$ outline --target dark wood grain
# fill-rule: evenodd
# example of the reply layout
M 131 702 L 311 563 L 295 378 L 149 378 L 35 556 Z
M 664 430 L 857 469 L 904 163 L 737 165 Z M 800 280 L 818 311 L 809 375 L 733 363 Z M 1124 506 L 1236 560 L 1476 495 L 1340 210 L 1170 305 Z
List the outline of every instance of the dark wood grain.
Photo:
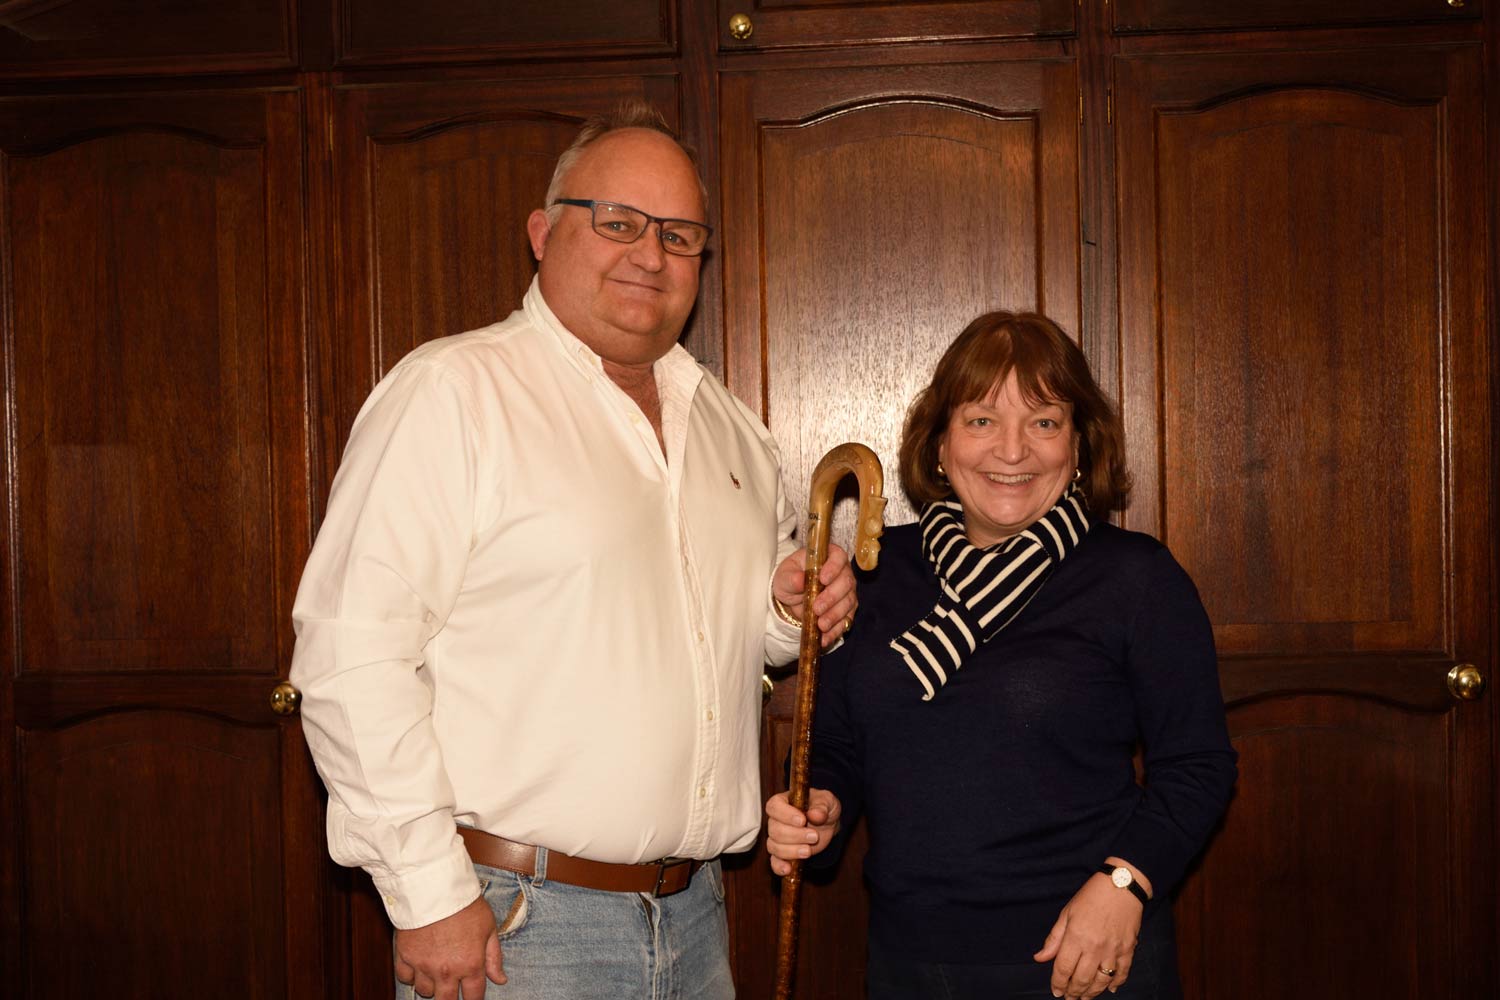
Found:
M 293 0 L 219 0 L 213 3 L 185 3 L 168 0 L 16 0 L 0 5 L 0 77 L 74 77 L 120 73 L 287 69 L 298 62 Z
M 912 40 L 944 41 L 1069 34 L 1074 28 L 1075 4 L 1064 0 L 931 0 L 919 3 L 889 3 L 853 0 L 718 0 L 719 43 L 723 51 L 733 53 L 771 49 L 864 45 Z M 735 38 L 730 30 L 730 20 L 736 13 L 750 16 L 754 28 L 749 38 Z
M 230 667 L 274 662 L 275 602 L 268 599 L 271 513 L 265 313 L 253 305 L 266 299 L 263 159 L 258 149 L 220 148 L 191 136 L 152 131 L 104 134 L 42 156 L 13 158 L 9 175 L 17 209 L 11 218 L 17 320 L 16 365 L 33 375 L 17 385 L 17 431 L 28 444 L 20 453 L 23 627 L 21 671 Z M 178 572 L 198 582 L 190 591 L 180 588 Z M 78 267 L 80 261 L 107 262 L 106 267 Z
M 1437 103 L 1414 106 L 1345 90 L 1272 91 L 1206 109 L 1159 114 L 1156 131 L 1160 229 L 1165 536 L 1197 575 L 1223 652 L 1294 648 L 1436 650 L 1442 648 L 1441 548 L 1444 398 L 1440 366 L 1442 269 L 1441 178 L 1433 169 L 1440 127 Z
M 290 655 L 290 606 L 310 533 L 304 294 L 303 112 L 295 91 L 198 92 L 0 99 L 0 187 L 8 194 L 4 223 L 6 422 L 9 464 L 7 607 L 16 611 L 5 647 L 4 742 L 15 750 L 0 778 L 8 814 L 6 869 L 7 970 L 24 995 L 86 996 L 104 966 L 121 995 L 212 991 L 230 980 L 267 995 L 310 998 L 327 996 L 318 786 L 297 730 L 271 713 L 268 698 Z
M 19 758 L 26 804 L 25 867 L 48 876 L 31 884 L 24 900 L 29 957 L 22 980 L 26 995 L 85 996 L 105 967 L 116 992 L 145 996 L 164 989 L 211 993 L 228 980 L 255 994 L 286 995 L 287 985 L 281 953 L 280 857 L 282 817 L 277 794 L 278 742 L 275 729 L 226 727 L 207 720 L 158 711 L 109 716 L 60 731 L 27 734 Z
M 915 515 L 896 485 L 895 462 L 906 405 L 929 378 L 936 359 L 969 320 L 990 308 L 1045 309 L 1074 331 L 1079 317 L 1076 127 L 1076 78 L 1070 63 L 1021 63 L 728 75 L 723 84 L 727 216 L 736 222 L 724 239 L 728 385 L 743 398 L 762 401 L 768 423 L 782 448 L 790 495 L 800 508 L 814 464 L 827 449 L 845 440 L 868 444 L 892 470 L 888 523 L 910 522 Z M 835 517 L 834 541 L 852 536 L 850 507 L 842 504 Z
M 335 0 L 340 65 L 464 62 L 499 58 L 595 55 L 659 55 L 673 52 L 676 41 L 675 3 L 670 0 L 572 0 L 568 3 L 495 3 L 490 0 L 449 0 L 440 4 L 414 4 L 397 0 Z
M 1181 894 L 1178 913 L 1186 995 L 1238 1000 L 1270 996 L 1361 995 L 1415 998 L 1461 996 L 1479 972 L 1477 964 L 1449 962 L 1452 926 L 1446 912 L 1459 899 L 1453 872 L 1440 874 L 1463 838 L 1466 788 L 1433 778 L 1432 769 L 1446 758 L 1461 709 L 1433 713 L 1395 709 L 1338 693 L 1302 693 L 1256 701 L 1230 711 L 1231 730 L 1243 775 L 1235 801 L 1209 856 Z
M 1114 7 L 1114 26 L 1117 31 L 1156 31 L 1191 29 L 1258 28 L 1347 24 L 1363 26 L 1383 22 L 1451 21 L 1477 19 L 1483 13 L 1479 4 L 1460 3 L 1456 5 L 1438 0 L 1372 0 L 1356 5 L 1330 0 L 1234 0 L 1224 3 L 1206 4 L 1183 0 L 1116 0 Z
M 1445 960 L 1493 940 L 1491 707 L 1450 697 L 1444 675 L 1456 662 L 1492 663 L 1493 615 L 1490 394 L 1486 248 L 1463 202 L 1484 181 L 1478 45 L 1413 45 L 1404 50 L 1139 55 L 1116 60 L 1122 401 L 1139 490 L 1125 523 L 1160 535 L 1194 576 L 1213 620 L 1241 770 L 1239 789 L 1219 836 L 1182 892 L 1181 944 L 1188 995 L 1231 998 L 1346 993 L 1409 997 L 1489 995 L 1495 982 L 1488 963 Z M 1389 858 L 1397 869 L 1371 882 L 1361 862 Z M 1381 956 L 1376 964 L 1347 961 L 1354 954 Z

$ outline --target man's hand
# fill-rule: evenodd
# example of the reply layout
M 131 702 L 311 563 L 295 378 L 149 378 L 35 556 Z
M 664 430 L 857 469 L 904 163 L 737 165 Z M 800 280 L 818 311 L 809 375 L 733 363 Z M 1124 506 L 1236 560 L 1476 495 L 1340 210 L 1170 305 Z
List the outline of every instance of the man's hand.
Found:
M 482 1000 L 486 990 L 485 977 L 498 985 L 506 983 L 500 946 L 493 914 L 486 900 L 482 896 L 451 916 L 419 928 L 395 931 L 395 969 L 398 980 L 413 986 L 418 997 L 434 997 L 441 1000 Z
M 778 793 L 767 801 L 765 808 L 768 819 L 767 847 L 772 871 L 779 876 L 786 876 L 791 870 L 789 859 L 805 859 L 825 850 L 839 829 L 842 808 L 838 798 L 826 789 L 809 789 L 808 808 L 805 814 L 791 806 L 786 792 Z
M 857 603 L 853 571 L 845 550 L 831 542 L 819 575 L 822 587 L 815 604 L 823 648 L 827 648 L 846 634 L 852 625 Z M 806 549 L 801 549 L 791 554 L 777 567 L 772 580 L 772 594 L 795 618 L 804 618 L 804 608 Z

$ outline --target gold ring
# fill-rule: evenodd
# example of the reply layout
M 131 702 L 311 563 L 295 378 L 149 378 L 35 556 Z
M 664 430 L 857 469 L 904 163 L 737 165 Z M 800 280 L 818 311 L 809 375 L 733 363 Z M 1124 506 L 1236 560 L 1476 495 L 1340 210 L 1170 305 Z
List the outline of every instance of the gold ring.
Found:
M 1098 969 L 1099 974 L 1109 977 L 1113 977 L 1116 973 L 1116 968 L 1106 968 L 1101 965 Z
M 852 630 L 853 614 L 852 612 L 843 617 L 844 627 L 844 631 L 846 634 Z

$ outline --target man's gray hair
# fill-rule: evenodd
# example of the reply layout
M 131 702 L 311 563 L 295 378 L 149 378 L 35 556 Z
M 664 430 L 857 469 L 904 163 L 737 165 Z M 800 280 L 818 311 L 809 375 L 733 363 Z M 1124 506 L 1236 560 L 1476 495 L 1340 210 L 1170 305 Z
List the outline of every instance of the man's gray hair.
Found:
M 545 198 L 545 211 L 549 224 L 555 224 L 564 206 L 553 203 L 562 196 L 563 182 L 585 149 L 608 133 L 626 129 L 645 129 L 661 133 L 673 141 L 684 153 L 692 164 L 705 209 L 708 203 L 707 190 L 701 175 L 695 151 L 681 140 L 662 115 L 654 106 L 644 100 L 634 99 L 621 102 L 609 111 L 587 119 L 573 142 L 558 158 Z

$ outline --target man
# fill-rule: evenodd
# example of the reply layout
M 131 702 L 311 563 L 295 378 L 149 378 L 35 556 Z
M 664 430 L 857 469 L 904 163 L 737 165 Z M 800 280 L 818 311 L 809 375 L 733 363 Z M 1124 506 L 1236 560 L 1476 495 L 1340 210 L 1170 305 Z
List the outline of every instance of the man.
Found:
M 306 738 L 329 791 L 328 838 L 334 860 L 369 870 L 395 927 L 396 977 L 419 995 L 447 999 L 489 996 L 527 998 L 731 997 L 719 853 L 749 849 L 759 827 L 757 738 L 760 666 L 796 657 L 804 553 L 791 553 L 795 515 L 784 498 L 777 449 L 761 423 L 675 343 L 694 303 L 707 228 L 704 194 L 694 164 L 651 109 L 638 106 L 589 124 L 559 161 L 543 210 L 527 219 L 539 272 L 520 309 L 500 324 L 418 347 L 379 383 L 357 418 L 296 602 L 297 643 L 290 678 L 302 691 Z M 844 634 L 855 604 L 846 556 L 831 549 L 816 610 L 827 643 Z

